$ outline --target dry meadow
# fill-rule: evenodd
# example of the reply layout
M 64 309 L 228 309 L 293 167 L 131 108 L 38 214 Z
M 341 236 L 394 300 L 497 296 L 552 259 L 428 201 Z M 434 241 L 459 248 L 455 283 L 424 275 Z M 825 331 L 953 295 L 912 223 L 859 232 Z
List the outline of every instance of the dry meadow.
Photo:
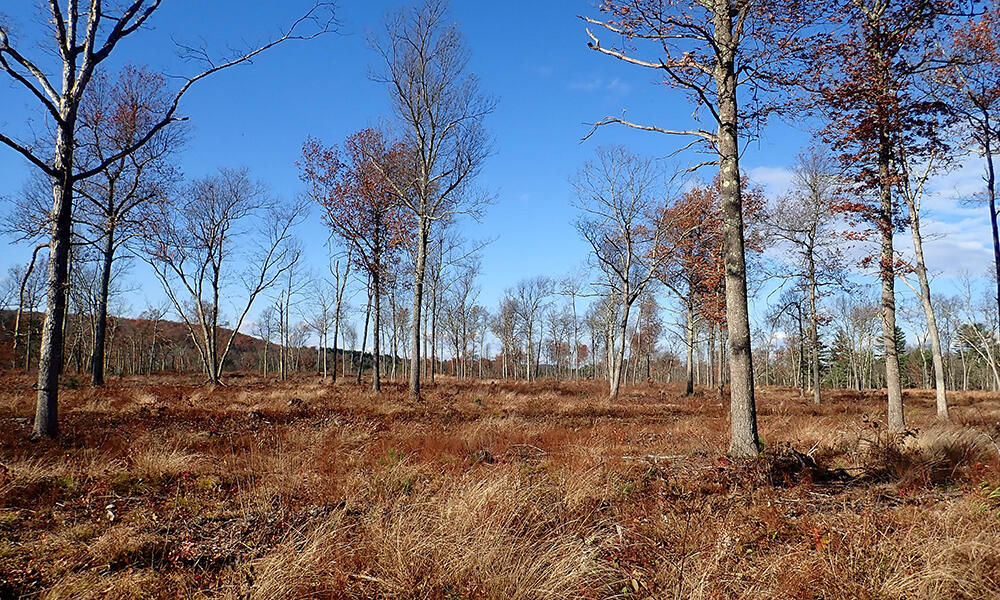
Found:
M 830 391 L 824 405 L 815 408 L 786 388 L 760 390 L 759 411 L 765 454 L 752 462 L 725 459 L 727 420 L 725 402 L 708 391 L 685 398 L 675 386 L 629 387 L 617 402 L 606 402 L 604 385 L 592 382 L 481 382 L 439 377 L 419 403 L 408 400 L 403 385 L 389 382 L 381 395 L 304 376 L 284 383 L 236 376 L 225 387 L 206 388 L 196 378 L 122 379 L 98 389 L 70 384 L 62 395 L 61 436 L 55 441 L 28 442 L 33 395 L 28 378 L 7 375 L 0 392 L 0 598 L 213 598 L 238 599 L 336 598 L 525 599 L 533 598 L 980 599 L 1000 597 L 1000 398 L 989 394 L 954 394 L 953 424 L 935 424 L 932 394 L 912 391 L 905 394 L 912 431 L 899 441 L 883 431 L 884 394 Z

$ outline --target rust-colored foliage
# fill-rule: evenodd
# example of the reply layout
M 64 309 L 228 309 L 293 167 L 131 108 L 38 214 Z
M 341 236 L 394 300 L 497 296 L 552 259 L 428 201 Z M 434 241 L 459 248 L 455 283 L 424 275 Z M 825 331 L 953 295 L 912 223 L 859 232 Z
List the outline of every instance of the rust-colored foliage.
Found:
M 392 179 L 405 180 L 404 174 L 409 167 L 409 151 L 402 142 L 389 143 L 378 130 L 364 129 L 350 136 L 345 143 L 346 155 L 342 161 L 340 151 L 335 146 L 327 147 L 311 137 L 304 143 L 302 159 L 299 164 L 303 179 L 310 185 L 313 197 L 325 210 L 323 217 L 332 230 L 352 248 L 357 265 L 373 277 L 383 281 L 392 274 L 389 258 L 393 252 L 403 247 L 411 227 L 394 186 L 390 183 Z
M 965 112 L 974 109 L 991 118 L 994 128 L 1000 129 L 996 114 L 1000 107 L 1000 3 L 994 2 L 980 17 L 968 21 L 954 31 L 950 54 L 953 64 L 939 74 L 940 80 L 960 92 L 953 102 L 966 105 Z
M 851 181 L 850 194 L 844 194 L 837 208 L 853 217 L 855 224 L 863 228 L 859 238 L 867 239 L 874 234 L 888 234 L 903 227 L 907 219 L 900 218 L 898 205 L 893 201 L 888 214 L 882 203 L 882 194 L 896 194 L 906 175 L 899 157 L 926 157 L 941 154 L 945 144 L 942 135 L 947 112 L 944 104 L 918 86 L 920 76 L 935 67 L 940 58 L 935 41 L 951 28 L 945 16 L 958 10 L 953 0 L 890 0 L 886 2 L 842 0 L 830 4 L 830 32 L 812 49 L 810 75 L 817 92 L 815 106 L 829 119 L 823 135 L 837 153 Z
M 170 106 L 170 98 L 165 94 L 166 80 L 161 74 L 150 71 L 147 67 L 129 65 L 124 67 L 118 77 L 113 80 L 104 73 L 97 73 L 88 89 L 81 107 L 81 128 L 85 131 L 99 131 L 101 136 L 122 148 L 136 141 L 138 137 L 147 133 L 158 121 Z M 85 133 L 83 137 L 89 141 L 89 136 Z
M 718 176 L 712 184 L 695 186 L 684 193 L 680 199 L 664 211 L 660 224 L 664 231 L 664 241 L 656 251 L 672 254 L 660 278 L 681 287 L 692 296 L 696 308 L 702 319 L 725 326 L 725 275 L 720 181 Z M 742 176 L 742 184 L 744 191 L 742 195 L 746 238 L 746 249 L 750 255 L 762 252 L 762 240 L 755 227 L 767 202 L 761 189 L 751 186 L 748 177 Z

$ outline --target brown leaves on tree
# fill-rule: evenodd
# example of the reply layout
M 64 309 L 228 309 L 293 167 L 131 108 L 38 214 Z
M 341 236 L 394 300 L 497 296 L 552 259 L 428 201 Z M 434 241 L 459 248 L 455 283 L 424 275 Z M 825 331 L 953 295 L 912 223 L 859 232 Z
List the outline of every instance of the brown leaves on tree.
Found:
M 660 280 L 677 293 L 689 295 L 693 299 L 696 310 L 702 319 L 725 326 L 726 318 L 725 291 L 725 273 L 720 180 L 718 176 L 712 184 L 696 186 L 685 192 L 679 200 L 665 210 L 659 225 L 663 228 L 662 243 L 657 250 L 671 255 L 660 275 Z M 746 224 L 746 248 L 750 254 L 762 252 L 762 239 L 754 226 L 764 209 L 766 201 L 761 190 L 752 186 L 747 177 L 743 175 L 742 184 L 744 191 L 742 195 L 744 217 Z
M 299 163 L 303 179 L 310 185 L 313 198 L 324 208 L 323 219 L 334 233 L 354 250 L 353 255 L 357 265 L 375 278 L 381 280 L 390 275 L 389 257 L 406 243 L 412 224 L 403 209 L 393 181 L 408 181 L 409 152 L 402 142 L 389 143 L 380 132 L 370 129 L 362 129 L 346 139 L 344 154 L 336 146 L 327 147 L 311 137 L 304 143 L 302 159 Z
M 898 206 L 893 202 L 890 215 L 882 208 L 880 194 L 897 192 L 905 177 L 905 171 L 896 158 L 900 152 L 911 157 L 929 156 L 942 150 L 945 145 L 942 135 L 947 116 L 946 106 L 919 85 L 921 75 L 942 65 L 935 40 L 950 28 L 944 17 L 957 9 L 953 0 L 862 0 L 839 0 L 831 14 L 832 30 L 813 50 L 809 74 L 817 92 L 814 106 L 829 119 L 823 136 L 836 152 L 852 183 L 853 198 L 845 197 L 838 209 L 857 217 L 857 221 L 883 233 L 900 227 L 902 223 L 897 217 Z

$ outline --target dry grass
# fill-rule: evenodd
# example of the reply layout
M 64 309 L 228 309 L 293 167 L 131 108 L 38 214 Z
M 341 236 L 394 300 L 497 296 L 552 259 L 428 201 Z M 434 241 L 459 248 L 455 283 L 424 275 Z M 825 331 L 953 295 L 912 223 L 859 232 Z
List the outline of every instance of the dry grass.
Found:
M 955 395 L 952 424 L 935 423 L 932 395 L 908 391 L 908 417 L 914 430 L 901 438 L 884 432 L 881 395 L 834 391 L 820 408 L 801 401 L 794 390 L 766 389 L 760 396 L 761 431 L 768 451 L 755 462 L 730 462 L 724 455 L 727 408 L 710 393 L 684 399 L 675 387 L 638 386 L 611 404 L 598 383 L 463 382 L 444 378 L 428 388 L 426 402 L 410 403 L 401 384 L 390 383 L 382 396 L 309 377 L 281 384 L 243 376 L 220 388 L 200 388 L 192 378 L 117 381 L 103 389 L 67 389 L 63 395 L 63 433 L 56 442 L 26 442 L 32 395 L 27 378 L 7 376 L 0 402 L 0 598 L 400 598 L 520 600 L 533 598 L 976 599 L 1000 596 L 1000 399 L 986 394 Z

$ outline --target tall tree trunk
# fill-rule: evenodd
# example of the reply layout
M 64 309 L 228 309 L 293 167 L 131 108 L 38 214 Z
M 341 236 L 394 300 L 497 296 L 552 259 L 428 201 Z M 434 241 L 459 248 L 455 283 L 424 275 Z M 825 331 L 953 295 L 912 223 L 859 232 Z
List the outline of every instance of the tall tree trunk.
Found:
M 105 235 L 100 283 L 92 362 L 92 385 L 97 387 L 104 385 L 105 357 L 105 346 L 107 322 L 109 289 L 114 250 L 114 226 L 110 225 Z
M 150 346 L 150 359 L 148 364 L 148 368 L 147 375 L 151 375 L 153 370 L 156 350 L 157 333 L 157 329 L 159 318 L 153 321 L 152 330 L 152 338 Z
M 733 0 L 716 0 L 713 15 L 715 40 L 719 49 L 719 57 L 715 69 L 715 80 L 718 102 L 719 127 L 717 145 L 720 162 L 721 193 L 724 228 L 726 314 L 729 331 L 730 357 L 730 405 L 731 431 L 729 453 L 737 457 L 754 457 L 760 452 L 754 391 L 753 372 L 747 293 L 738 135 L 737 80 L 735 69 L 735 55 L 736 43 L 733 38 L 733 15 L 737 12 Z
M 63 339 L 63 324 L 66 308 L 66 292 L 68 288 L 68 265 L 72 231 L 73 182 L 72 178 L 74 141 L 72 124 L 76 123 L 76 109 L 65 97 L 62 103 L 64 108 L 54 151 L 55 160 L 54 169 L 60 175 L 52 181 L 53 196 L 47 277 L 47 308 L 42 331 L 37 388 L 36 414 L 31 437 L 54 437 L 58 431 L 58 387 L 62 361 Z M 64 66 L 64 90 L 71 89 L 73 75 L 71 67 Z
M 894 285 L 895 271 L 893 245 L 893 210 L 892 189 L 890 180 L 891 146 L 887 136 L 882 136 L 879 160 L 879 168 L 881 184 L 880 197 L 879 226 L 881 237 L 881 248 L 880 263 L 883 341 L 888 402 L 888 429 L 893 432 L 901 432 L 905 430 L 905 424 L 896 339 L 896 323 Z
M 799 398 L 805 398 L 806 378 L 805 343 L 805 334 L 803 326 L 802 311 L 801 304 L 796 304 L 797 312 L 797 318 L 799 345 L 797 371 L 797 380 L 799 387 Z
M 432 384 L 434 382 L 438 367 L 438 360 L 437 351 L 439 347 L 439 334 L 437 326 L 438 307 L 437 286 L 435 282 L 435 291 L 431 296 L 430 319 L 430 330 L 431 334 L 430 339 L 430 370 L 429 379 Z M 442 363 L 441 367 L 443 370 L 444 366 Z
M 808 259 L 809 296 L 810 308 L 810 326 L 809 330 L 811 353 L 811 382 L 813 403 L 818 406 L 821 402 L 820 379 L 819 350 L 818 329 L 817 294 L 816 269 L 812 248 L 809 248 Z
M 988 204 L 990 215 L 995 266 L 996 272 L 996 295 L 998 315 L 998 322 L 1000 322 L 1000 234 L 998 234 L 998 216 L 996 200 L 996 179 L 995 168 L 992 149 L 989 136 L 986 135 L 984 145 L 984 152 L 986 161 L 987 173 L 986 177 Z
M 724 364 L 724 350 L 723 331 L 721 325 L 716 322 L 715 326 L 717 334 L 718 345 L 716 351 L 716 395 L 720 400 L 723 396 L 724 386 L 724 376 L 723 372 Z
M 380 352 L 381 348 L 380 344 L 381 320 L 380 286 L 381 284 L 378 273 L 372 274 L 372 284 L 374 300 L 373 329 L 373 379 L 372 390 L 375 392 L 381 392 L 380 371 Z M 380 264 L 380 260 L 376 260 L 376 264 Z
M 627 327 L 630 310 L 630 306 L 625 297 L 623 299 L 621 323 L 619 327 L 619 334 L 618 347 L 613 358 L 613 371 L 610 382 L 610 388 L 609 399 L 613 400 L 618 398 L 623 370 L 626 346 L 627 331 Z
M 322 350 L 322 366 L 323 378 L 324 380 L 328 378 L 328 331 L 323 331 Z
M 359 364 L 356 376 L 356 384 L 360 385 L 362 381 L 363 364 L 365 351 L 367 344 L 367 340 L 369 327 L 369 323 L 371 319 L 372 304 L 373 296 L 371 286 L 372 281 L 369 281 L 368 292 L 368 299 L 366 307 L 365 322 L 364 322 L 362 343 L 359 355 Z
M 919 208 L 911 195 L 907 194 L 905 199 L 910 215 L 911 232 L 914 246 L 916 270 L 920 288 L 920 298 L 926 322 L 930 340 L 935 379 L 937 418 L 941 420 L 949 419 L 946 393 L 943 357 L 938 328 L 929 285 L 922 244 L 922 236 L 920 230 Z
M 25 371 L 27 374 L 30 370 L 32 351 L 32 347 L 31 343 L 32 339 L 31 331 L 32 323 L 32 319 L 29 317 L 28 319 L 25 338 L 25 343 L 24 366 Z
M 421 218 L 419 224 L 419 237 L 417 241 L 417 258 L 414 273 L 411 344 L 411 363 L 409 383 L 409 398 L 416 400 L 420 400 L 420 380 L 421 358 L 420 346 L 421 330 L 421 311 L 423 303 L 424 279 L 426 271 L 426 258 L 429 229 L 429 223 L 425 218 Z
M 716 358 L 716 324 L 712 323 L 708 323 L 708 359 L 709 363 L 708 367 L 708 384 L 709 388 L 714 389 L 716 388 L 716 369 L 717 365 Z
M 685 395 L 689 396 L 693 394 L 694 388 L 694 378 L 695 374 L 694 363 L 694 310 L 693 303 L 689 302 L 687 306 L 686 315 L 686 333 L 687 359 Z
M 341 298 L 338 296 L 337 305 L 335 312 L 333 354 L 333 367 L 331 371 L 331 382 L 336 384 L 337 376 L 337 348 L 339 336 L 339 330 L 341 307 Z M 341 355 L 341 361 L 343 358 Z

